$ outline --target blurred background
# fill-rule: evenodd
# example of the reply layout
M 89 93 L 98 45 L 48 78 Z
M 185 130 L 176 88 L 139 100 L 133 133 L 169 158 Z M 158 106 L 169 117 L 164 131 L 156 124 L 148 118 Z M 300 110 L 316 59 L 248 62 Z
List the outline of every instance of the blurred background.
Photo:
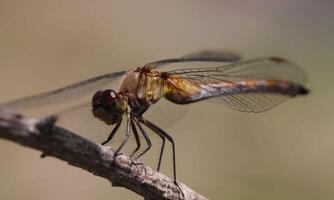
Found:
M 175 124 L 166 129 L 176 139 L 178 180 L 211 199 L 245 200 L 258 199 L 310 200 L 314 199 L 329 200 L 334 198 L 334 96 L 332 88 L 334 81 L 333 77 L 334 27 L 334 1 L 312 1 L 298 0 L 266 1 L 262 0 L 246 1 L 175 1 L 86 1 L 0 0 L 0 80 L 1 102 L 56 88 L 94 76 L 131 68 L 154 60 L 179 56 L 200 49 L 231 49 L 241 52 L 245 58 L 250 58 L 273 55 L 285 57 L 299 64 L 309 76 L 307 86 L 312 91 L 308 96 L 290 100 L 267 112 L 258 114 L 250 114 L 238 112 L 217 104 L 202 102 L 189 106 L 187 113 Z M 0 199 L 82 199 L 143 199 L 134 193 L 121 188 L 112 188 L 109 182 L 54 158 L 41 159 L 38 152 L 0 139 Z M 170 165 L 163 166 L 163 172 L 170 174 Z

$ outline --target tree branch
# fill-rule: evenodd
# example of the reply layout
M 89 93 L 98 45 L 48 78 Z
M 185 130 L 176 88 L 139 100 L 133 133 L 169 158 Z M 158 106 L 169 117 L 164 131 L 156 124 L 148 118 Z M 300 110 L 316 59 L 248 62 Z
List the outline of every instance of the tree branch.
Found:
M 96 175 L 111 181 L 113 186 L 121 186 L 131 190 L 148 199 L 183 199 L 178 188 L 177 188 L 172 179 L 134 160 L 123 154 L 117 155 L 115 160 L 113 151 L 109 148 L 90 141 L 63 128 L 55 126 L 56 117 L 52 116 L 41 119 L 23 117 L 22 115 L 9 112 L 10 111 L 0 110 L 0 137 L 41 151 L 42 153 L 41 157 L 52 156 L 68 162 L 69 164 L 86 170 Z M 180 182 L 179 184 L 184 194 L 184 199 L 201 200 L 205 200 L 206 198 L 195 192 Z

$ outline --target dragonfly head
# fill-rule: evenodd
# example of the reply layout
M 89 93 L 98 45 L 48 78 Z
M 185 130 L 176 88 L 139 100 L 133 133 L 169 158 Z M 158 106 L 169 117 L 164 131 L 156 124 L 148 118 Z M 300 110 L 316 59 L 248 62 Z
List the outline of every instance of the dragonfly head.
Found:
M 97 91 L 94 95 L 91 102 L 93 115 L 106 123 L 106 124 L 111 125 L 116 123 L 120 121 L 126 109 L 126 102 L 122 94 L 118 93 L 117 93 L 113 90 L 108 89 L 108 90 Z

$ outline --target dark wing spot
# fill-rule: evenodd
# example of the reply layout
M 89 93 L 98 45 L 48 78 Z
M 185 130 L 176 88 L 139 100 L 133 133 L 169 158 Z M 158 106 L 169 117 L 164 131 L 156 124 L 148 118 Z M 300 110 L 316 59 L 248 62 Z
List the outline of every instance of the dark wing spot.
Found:
M 270 61 L 271 60 L 275 62 L 285 62 L 287 61 L 283 58 L 279 57 L 270 57 Z

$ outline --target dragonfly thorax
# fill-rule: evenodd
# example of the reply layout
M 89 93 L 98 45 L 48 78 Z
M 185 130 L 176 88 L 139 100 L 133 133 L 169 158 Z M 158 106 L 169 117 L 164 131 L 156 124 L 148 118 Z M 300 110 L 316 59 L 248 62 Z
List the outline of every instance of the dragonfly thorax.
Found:
M 165 82 L 165 78 L 163 77 L 161 72 L 144 68 L 138 68 L 127 72 L 123 78 L 120 84 L 119 91 L 130 94 L 134 95 L 137 99 L 146 104 L 153 104 L 157 102 L 165 93 L 165 87 L 164 89 Z
M 107 89 L 109 90 L 97 91 L 93 96 L 91 104 L 92 104 L 92 111 L 93 115 L 106 123 L 106 124 L 111 125 L 116 123 L 120 121 L 126 109 L 127 104 L 124 97 L 122 93 L 117 93 L 113 90 Z

